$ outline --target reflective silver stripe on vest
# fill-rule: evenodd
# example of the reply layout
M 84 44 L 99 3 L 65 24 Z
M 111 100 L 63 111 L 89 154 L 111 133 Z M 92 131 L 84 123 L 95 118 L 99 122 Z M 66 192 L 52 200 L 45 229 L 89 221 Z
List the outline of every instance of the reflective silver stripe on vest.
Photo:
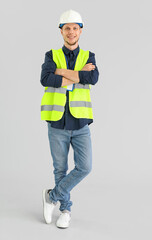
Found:
M 64 106 L 56 105 L 42 105 L 41 107 L 41 111 L 53 111 L 53 110 L 57 111 L 64 112 Z
M 66 91 L 66 88 L 61 88 L 63 87 L 58 88 L 48 87 L 45 91 L 45 92 L 49 92 L 56 93 L 54 92 L 60 93 L 64 93 L 65 95 Z
M 90 89 L 89 84 L 84 84 L 86 85 L 80 84 L 75 84 L 75 88 L 84 89 Z
M 92 108 L 92 106 L 91 102 L 81 101 L 71 101 L 70 103 L 70 107 L 85 107 Z

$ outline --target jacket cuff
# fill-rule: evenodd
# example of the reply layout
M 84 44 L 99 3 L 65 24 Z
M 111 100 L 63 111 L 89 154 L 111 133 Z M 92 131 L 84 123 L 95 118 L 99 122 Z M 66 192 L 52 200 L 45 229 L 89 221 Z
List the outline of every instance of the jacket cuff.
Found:
M 54 87 L 56 88 L 61 87 L 62 83 L 62 76 L 60 75 L 55 75 Z
M 79 83 L 84 84 L 85 84 L 85 81 L 83 71 L 78 71 L 79 79 L 80 79 Z

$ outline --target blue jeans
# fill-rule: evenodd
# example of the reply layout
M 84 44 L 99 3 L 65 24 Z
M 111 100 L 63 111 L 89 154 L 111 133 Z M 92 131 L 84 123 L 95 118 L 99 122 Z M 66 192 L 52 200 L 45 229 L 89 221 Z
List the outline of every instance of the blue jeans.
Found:
M 66 210 L 71 211 L 72 202 L 70 199 L 70 192 L 83 178 L 89 174 L 92 168 L 92 154 L 91 135 L 90 130 L 88 124 L 81 128 L 77 130 L 73 130 L 59 129 L 51 127 L 51 123 L 48 123 L 48 134 L 50 146 L 51 154 L 52 155 L 54 171 L 53 170 L 55 181 L 55 186 L 49 194 L 51 201 L 56 204 L 58 200 L 60 203 L 60 211 Z M 68 155 L 70 144 L 71 143 L 74 153 L 74 161 L 75 165 L 74 169 L 67 174 L 68 166 Z

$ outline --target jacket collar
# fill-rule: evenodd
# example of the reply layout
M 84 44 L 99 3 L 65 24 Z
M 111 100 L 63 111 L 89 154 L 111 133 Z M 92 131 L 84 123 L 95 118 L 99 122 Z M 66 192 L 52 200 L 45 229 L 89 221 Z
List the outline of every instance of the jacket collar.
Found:
M 73 53 L 75 57 L 78 53 L 80 48 L 79 47 L 79 46 L 75 49 L 73 51 L 69 49 L 66 47 L 65 48 L 65 44 L 62 48 L 62 49 L 65 54 L 65 55 L 69 55 L 70 52 L 74 52 Z

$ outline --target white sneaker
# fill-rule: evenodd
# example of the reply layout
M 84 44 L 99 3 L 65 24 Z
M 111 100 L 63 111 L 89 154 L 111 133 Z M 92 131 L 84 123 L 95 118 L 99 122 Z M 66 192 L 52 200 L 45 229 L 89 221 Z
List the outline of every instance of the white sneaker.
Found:
M 46 190 L 48 189 L 44 189 L 42 193 L 43 201 L 43 210 L 44 218 L 47 224 L 51 223 L 52 221 L 52 216 L 54 208 L 56 205 L 57 204 L 52 203 L 49 198 L 49 192 L 53 189 Z
M 56 223 L 56 226 L 59 228 L 68 228 L 69 226 L 70 221 L 71 217 L 71 214 L 67 212 L 62 212 L 59 217 Z

